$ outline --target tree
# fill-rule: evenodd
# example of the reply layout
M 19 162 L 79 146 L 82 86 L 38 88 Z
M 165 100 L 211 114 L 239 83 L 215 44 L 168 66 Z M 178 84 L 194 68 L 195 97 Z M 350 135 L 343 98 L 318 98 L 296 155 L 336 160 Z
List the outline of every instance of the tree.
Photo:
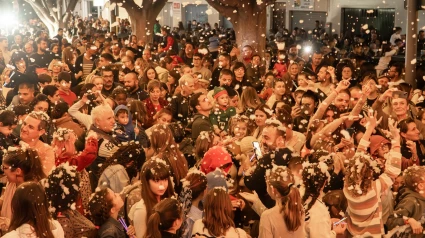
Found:
M 156 21 L 156 18 L 167 2 L 167 0 L 143 0 L 142 5 L 140 6 L 136 4 L 134 0 L 110 0 L 111 4 L 115 3 L 119 6 L 123 7 L 127 12 L 130 18 L 131 24 L 132 34 L 136 35 L 139 40 L 143 40 L 146 42 L 153 42 L 153 27 Z
M 266 9 L 268 5 L 272 4 L 277 0 L 206 0 L 210 6 L 217 10 L 221 14 L 227 18 L 233 25 L 236 35 L 236 43 L 241 47 L 248 44 L 254 47 L 261 56 L 264 52 L 266 44 L 266 32 L 267 24 Z
M 81 0 L 23 0 L 27 3 L 32 7 L 34 11 L 40 19 L 46 26 L 49 32 L 49 35 L 52 36 L 56 35 L 59 28 L 65 28 L 77 4 Z

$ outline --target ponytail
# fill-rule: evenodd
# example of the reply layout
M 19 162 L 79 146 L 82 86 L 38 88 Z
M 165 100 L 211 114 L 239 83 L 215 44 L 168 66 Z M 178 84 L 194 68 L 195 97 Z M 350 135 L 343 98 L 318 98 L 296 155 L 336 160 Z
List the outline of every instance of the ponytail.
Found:
M 268 186 L 276 190 L 280 198 L 281 204 L 281 208 L 280 212 L 283 213 L 283 218 L 288 231 L 293 232 L 297 230 L 302 226 L 303 222 L 303 216 L 304 212 L 301 198 L 300 194 L 298 190 L 294 185 L 294 178 L 292 173 L 287 167 L 275 165 L 267 178 L 268 182 Z
M 290 186 L 289 189 L 289 194 L 286 196 L 282 197 L 282 207 L 281 212 L 283 212 L 283 217 L 288 231 L 293 232 L 297 230 L 302 224 L 302 219 L 303 209 L 302 204 L 301 197 L 297 188 L 294 188 Z
M 149 218 L 147 224 L 147 228 L 145 236 L 145 238 L 161 238 L 161 233 L 159 228 L 161 223 L 161 219 L 160 214 L 158 211 L 155 211 Z
M 144 238 L 161 238 L 161 231 L 166 231 L 170 230 L 173 226 L 174 222 L 178 219 L 182 219 L 181 215 L 181 206 L 177 200 L 170 198 L 166 198 L 155 205 L 153 209 L 153 213 L 149 217 L 147 224 L 147 229 Z

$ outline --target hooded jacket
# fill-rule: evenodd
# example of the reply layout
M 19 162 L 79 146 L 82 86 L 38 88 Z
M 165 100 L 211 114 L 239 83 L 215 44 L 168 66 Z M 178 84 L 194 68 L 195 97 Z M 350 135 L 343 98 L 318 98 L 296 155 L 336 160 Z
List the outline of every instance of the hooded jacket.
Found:
M 425 217 L 425 198 L 419 193 L 406 188 L 404 192 L 400 197 L 400 202 L 396 206 L 394 210 L 395 215 L 391 215 L 388 219 L 386 223 L 389 231 L 393 229 L 398 226 L 402 226 L 405 225 L 403 217 L 413 218 L 418 221 Z M 404 231 L 412 236 L 409 236 L 413 238 L 418 238 L 423 237 L 423 234 L 416 235 L 412 233 L 410 226 Z
M 127 141 L 135 140 L 136 139 L 135 136 L 134 127 L 132 123 L 132 119 L 131 114 L 128 108 L 124 105 L 120 105 L 116 107 L 114 111 L 114 115 L 116 116 L 118 111 L 121 110 L 126 110 L 128 114 L 129 120 L 128 118 L 128 123 L 125 125 L 119 124 L 117 121 L 117 125 L 114 131 L 114 134 L 116 134 L 117 138 L 120 142 Z M 119 130 L 123 131 L 119 133 L 118 132 Z

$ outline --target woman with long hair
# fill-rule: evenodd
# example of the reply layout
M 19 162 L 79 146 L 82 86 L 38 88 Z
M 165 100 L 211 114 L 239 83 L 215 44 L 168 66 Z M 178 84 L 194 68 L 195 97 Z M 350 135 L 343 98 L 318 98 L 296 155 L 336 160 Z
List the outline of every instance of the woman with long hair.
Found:
M 425 147 L 424 143 L 420 138 L 420 132 L 417 127 L 415 120 L 411 118 L 402 120 L 398 123 L 398 127 L 400 131 L 401 141 L 402 166 L 402 171 L 407 168 L 415 164 L 420 166 L 420 159 L 425 157 Z
M 221 187 L 215 187 L 209 191 L 206 195 L 204 199 L 204 215 L 202 219 L 196 221 L 193 226 L 192 231 L 192 235 L 198 235 L 202 237 L 221 237 L 232 238 L 237 237 L 242 238 L 246 238 L 247 236 L 246 232 L 240 228 L 236 228 L 234 221 L 233 207 L 228 193 L 225 188 Z
M 256 126 L 257 126 L 252 135 L 253 136 L 258 139 L 260 139 L 262 136 L 262 132 L 266 124 L 266 120 L 271 118 L 273 116 L 273 112 L 272 111 L 267 105 L 263 104 L 262 104 L 256 108 L 255 109 L 255 122 Z
M 254 114 L 256 108 L 262 104 L 262 102 L 259 97 L 256 91 L 253 87 L 246 87 L 243 91 L 241 95 L 241 97 L 239 101 L 239 105 L 237 113 L 242 115 L 242 114 L 249 117 Z
M 183 189 L 179 196 L 179 200 L 183 203 L 183 210 L 185 219 L 181 227 L 182 231 L 182 237 L 187 238 L 191 237 L 192 233 L 192 229 L 193 225 L 196 220 L 202 219 L 202 207 L 201 202 L 206 194 L 207 184 L 207 178 L 204 173 L 194 168 L 189 171 L 189 172 L 185 179 L 183 179 Z
M 153 128 L 156 125 L 160 124 L 167 125 L 171 123 L 172 119 L 172 112 L 169 110 L 165 108 L 164 108 L 159 111 L 153 116 L 153 120 L 155 121 L 153 126 L 149 128 L 145 131 L 149 138 L 151 137 Z
M 153 209 L 154 213 L 148 217 L 147 227 L 148 227 L 145 238 L 176 238 L 181 237 L 176 234 L 180 227 L 182 223 L 181 205 L 179 203 L 176 199 L 166 198 L 155 205 Z
M 97 232 L 94 224 L 80 213 L 77 209 L 79 205 L 78 200 L 80 189 L 80 177 L 75 166 L 70 166 L 67 162 L 57 167 L 52 171 L 44 182 L 44 186 L 48 201 L 51 207 L 54 211 L 52 213 L 53 217 L 61 224 L 65 234 L 65 238 L 85 237 L 94 238 Z
M 113 191 L 117 193 L 121 193 L 124 187 L 128 186 L 133 179 L 137 176 L 140 171 L 140 169 L 145 161 L 145 155 L 144 150 L 140 148 L 140 143 L 131 142 L 128 144 L 119 146 L 118 150 L 113 154 L 111 158 L 105 161 L 99 171 L 99 177 L 98 186 L 105 185 Z
M 166 162 L 160 159 L 153 159 L 146 161 L 142 168 L 141 177 L 141 200 L 133 205 L 128 213 L 128 217 L 136 227 L 136 238 L 143 238 L 147 233 L 147 218 L 151 216 L 153 212 L 153 208 L 157 203 L 166 198 L 169 198 L 174 195 L 174 192 L 172 180 L 170 176 L 169 167 Z
M 12 200 L 11 204 L 13 213 L 9 228 L 9 233 L 2 237 L 6 238 L 27 237 L 35 238 L 37 237 L 56 238 L 60 238 L 64 237 L 64 232 L 59 222 L 50 218 L 52 217 L 49 212 L 49 207 L 46 195 L 41 185 L 33 181 L 31 182 L 25 182 L 18 186 Z
M 167 162 L 171 169 L 170 171 L 175 183 L 175 189 L 178 194 L 181 188 L 181 180 L 187 175 L 188 169 L 187 161 L 183 154 L 179 149 L 177 144 L 174 139 L 172 132 L 167 125 L 155 125 L 153 129 L 150 142 L 151 142 L 151 149 L 153 153 L 152 157 L 161 159 Z
M 154 116 L 155 116 L 157 112 L 164 108 L 168 105 L 168 101 L 160 97 L 161 93 L 161 83 L 157 80 L 152 80 L 148 83 L 147 88 L 147 90 L 149 94 L 149 98 L 148 98 L 144 101 L 147 112 L 147 116 L 148 120 L 144 123 L 144 128 L 147 129 L 151 127 L 154 123 Z
M 232 71 L 235 76 L 231 84 L 231 87 L 235 89 L 239 94 L 242 94 L 243 90 L 245 90 L 246 87 L 252 87 L 252 83 L 248 80 L 247 74 L 247 70 L 243 62 L 236 62 L 233 67 Z
M 8 182 L 4 193 L 1 199 L 3 201 L 1 211 L 1 217 L 5 217 L 10 219 L 12 216 L 12 208 L 11 206 L 12 198 L 16 190 L 17 186 L 27 181 L 31 181 L 38 182 L 47 176 L 43 173 L 43 168 L 37 152 L 31 149 L 25 149 L 25 150 L 14 147 L 9 147 L 9 151 L 4 155 L 1 167 L 6 177 Z
M 295 186 L 294 176 L 288 168 L 283 166 L 274 166 L 267 177 L 267 191 L 272 199 L 276 200 L 276 205 L 272 208 L 263 212 L 260 219 L 259 238 L 277 237 L 282 237 L 305 238 L 304 223 L 304 211 L 300 194 L 298 190 Z
M 147 84 L 152 80 L 158 80 L 158 74 L 155 69 L 154 67 L 150 66 L 148 67 L 147 67 L 143 73 L 143 76 L 141 81 L 140 84 L 142 86 L 141 88 L 145 90 L 147 88 Z

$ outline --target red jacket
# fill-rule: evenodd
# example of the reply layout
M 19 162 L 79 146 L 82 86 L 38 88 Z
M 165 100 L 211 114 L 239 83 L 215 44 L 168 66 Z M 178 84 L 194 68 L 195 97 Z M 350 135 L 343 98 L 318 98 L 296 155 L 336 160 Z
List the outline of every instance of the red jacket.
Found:
M 63 163 L 68 162 L 72 165 L 78 166 L 77 167 L 77 171 L 81 171 L 87 167 L 96 159 L 97 155 L 98 145 L 98 140 L 93 137 L 89 137 L 86 141 L 85 145 L 85 149 L 79 154 L 70 158 L 66 158 L 64 157 L 60 158 L 56 158 L 55 163 L 56 167 L 57 166 Z
M 147 120 L 144 124 L 143 127 L 146 129 L 150 128 L 154 123 L 154 116 L 155 116 L 157 112 L 157 108 L 155 108 L 155 106 L 152 102 L 150 98 L 149 98 L 144 101 L 146 109 L 147 115 Z M 159 104 L 160 108 L 158 111 L 163 108 L 164 108 L 168 105 L 168 101 L 165 100 L 161 98 L 159 98 Z

